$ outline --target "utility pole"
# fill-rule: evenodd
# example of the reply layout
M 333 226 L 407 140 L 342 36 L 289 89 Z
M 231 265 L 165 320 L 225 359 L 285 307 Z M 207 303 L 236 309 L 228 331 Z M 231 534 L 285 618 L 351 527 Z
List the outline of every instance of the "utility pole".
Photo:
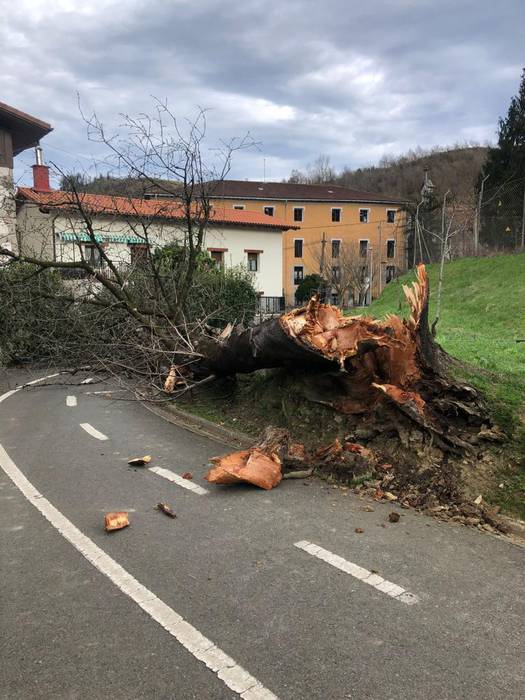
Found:
M 323 277 L 324 271 L 325 258 L 326 236 L 325 232 L 323 232 L 322 236 L 321 247 L 320 266 L 320 270 L 319 270 L 321 277 Z
M 441 255 L 437 293 L 436 314 L 431 330 L 433 336 L 435 336 L 436 328 L 440 318 L 441 308 L 441 301 L 443 284 L 444 266 L 445 258 L 447 254 L 448 239 L 448 235 L 446 227 L 446 203 L 447 197 L 450 193 L 450 190 L 447 190 L 444 195 L 443 199 L 441 223 Z
M 324 304 L 325 301 L 326 293 L 324 275 L 325 255 L 326 239 L 325 231 L 323 232 L 322 237 L 321 245 L 320 266 L 319 270 L 321 278 L 321 288 L 320 290 L 321 300 Z
M 370 246 L 369 251 L 369 255 L 368 266 L 369 270 L 368 281 L 368 286 L 367 290 L 365 294 L 365 306 L 366 304 L 367 298 L 370 304 L 372 300 L 372 291 L 373 269 L 373 248 L 374 247 Z
M 485 181 L 489 178 L 489 174 L 483 178 L 481 183 L 475 215 L 474 226 L 474 252 L 476 256 L 478 254 L 479 242 L 480 218 L 484 186 Z
M 380 296 L 382 290 L 382 259 L 381 261 L 382 255 L 382 222 L 379 220 L 378 227 L 379 248 L 378 255 L 379 281 L 378 288 Z
M 412 266 L 414 269 L 416 265 L 417 253 L 417 245 L 419 240 L 421 249 L 421 244 L 419 238 L 420 234 L 419 229 L 419 211 L 420 207 L 423 203 L 424 200 L 421 200 L 418 204 L 416 208 L 415 218 L 414 225 L 414 235 L 413 258 L 413 262 Z M 422 262 L 421 258 L 419 262 Z

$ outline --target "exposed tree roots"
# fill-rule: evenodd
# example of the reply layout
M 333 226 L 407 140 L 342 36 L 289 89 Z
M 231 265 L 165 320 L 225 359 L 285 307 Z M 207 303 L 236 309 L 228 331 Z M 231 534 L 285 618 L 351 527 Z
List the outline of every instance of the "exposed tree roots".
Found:
M 446 373 L 448 356 L 433 339 L 428 326 L 428 282 L 424 266 L 420 265 L 413 288 L 403 288 L 412 310 L 408 321 L 392 315 L 380 322 L 368 317 L 346 317 L 335 307 L 323 304 L 315 297 L 306 306 L 249 330 L 228 329 L 218 341 L 206 345 L 200 372 L 221 376 L 271 367 L 286 367 L 302 378 L 306 398 L 328 405 L 345 415 L 349 433 L 346 438 L 309 451 L 301 444 L 293 442 L 286 431 L 269 427 L 260 441 L 250 449 L 215 458 L 207 479 L 215 483 L 232 483 L 243 481 L 268 489 L 277 485 L 283 477 L 303 477 L 315 471 L 333 477 L 379 500 L 399 501 L 405 505 L 434 510 L 442 516 L 482 523 L 484 527 L 503 527 L 492 509 L 484 505 L 466 504 L 461 487 L 461 462 L 474 462 L 480 443 L 486 440 L 499 440 L 502 436 L 492 424 L 483 398 L 471 387 L 451 380 Z
M 205 357 L 199 365 L 198 372 L 207 375 L 225 376 L 254 371 L 261 368 L 286 367 L 305 376 L 308 398 L 326 404 L 343 413 L 359 416 L 370 425 L 387 423 L 401 431 L 407 419 L 432 438 L 435 444 L 445 451 L 462 452 L 478 442 L 481 434 L 490 437 L 492 427 L 487 408 L 482 398 L 473 388 L 453 381 L 446 376 L 447 355 L 434 340 L 428 326 L 429 287 L 424 265 L 417 267 L 417 279 L 412 288 L 403 287 L 411 308 L 411 315 L 407 321 L 391 314 L 383 322 L 367 317 L 345 317 L 338 308 L 320 303 L 316 296 L 305 306 L 248 330 L 229 329 L 216 340 L 206 342 L 201 349 Z

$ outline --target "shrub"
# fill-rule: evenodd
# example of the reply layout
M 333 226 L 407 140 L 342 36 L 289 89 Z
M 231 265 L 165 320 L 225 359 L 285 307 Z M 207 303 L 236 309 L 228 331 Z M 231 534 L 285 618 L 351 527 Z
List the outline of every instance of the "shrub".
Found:
M 322 291 L 322 290 L 325 285 L 323 278 L 317 274 L 309 274 L 304 277 L 297 288 L 295 296 L 298 302 L 306 302 L 315 294 Z

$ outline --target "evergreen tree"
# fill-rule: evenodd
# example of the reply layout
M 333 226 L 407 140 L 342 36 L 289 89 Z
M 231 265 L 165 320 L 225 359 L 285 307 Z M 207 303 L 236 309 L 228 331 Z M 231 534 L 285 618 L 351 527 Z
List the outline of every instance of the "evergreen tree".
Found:
M 512 97 L 506 117 L 499 120 L 498 142 L 496 146 L 489 149 L 486 162 L 477 183 L 477 190 L 479 194 L 482 178 L 486 179 L 480 219 L 481 224 L 479 238 L 480 244 L 499 249 L 516 249 L 520 243 L 524 212 L 523 208 L 525 181 L 525 68 L 522 73 L 518 94 Z
M 506 118 L 500 118 L 499 123 L 498 143 L 496 147 L 489 149 L 486 163 L 484 167 L 482 177 L 490 175 L 490 185 L 491 189 L 512 179 L 525 177 L 525 68 L 522 75 L 518 94 L 512 97 Z

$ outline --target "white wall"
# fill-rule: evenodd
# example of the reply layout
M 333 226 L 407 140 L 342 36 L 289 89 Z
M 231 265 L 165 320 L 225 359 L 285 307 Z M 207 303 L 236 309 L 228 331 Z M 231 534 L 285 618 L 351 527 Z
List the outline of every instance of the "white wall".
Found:
M 282 234 L 280 230 L 233 227 L 229 228 L 214 226 L 208 230 L 204 247 L 208 248 L 213 247 L 229 249 L 223 254 L 226 266 L 233 266 L 241 264 L 247 267 L 247 254 L 244 249 L 258 250 L 262 251 L 259 255 L 259 271 L 254 274 L 254 284 L 257 290 L 264 293 L 264 296 L 281 296 L 283 288 L 282 281 Z
M 10 250 L 15 250 L 15 221 L 16 223 L 13 181 L 13 172 L 11 168 L 4 166 L 0 166 L 0 246 Z
M 253 274 L 255 288 L 266 296 L 281 296 L 283 288 L 282 279 L 282 231 L 275 229 L 266 229 L 237 226 L 216 225 L 210 225 L 202 248 L 225 248 L 224 259 L 226 267 L 241 265 L 247 268 L 247 250 L 259 250 L 259 271 Z M 82 259 L 77 243 L 61 241 L 60 233 L 80 233 L 86 230 L 85 222 L 77 215 L 56 214 L 52 211 L 44 216 L 34 205 L 26 204 L 20 210 L 18 216 L 18 226 L 26 242 L 26 246 L 36 252 L 39 242 L 49 239 L 53 230 L 55 235 L 55 250 L 57 260 L 72 261 Z M 105 216 L 93 217 L 92 225 L 95 233 L 125 235 L 144 235 L 142 228 L 126 220 Z M 153 222 L 148 229 L 148 237 L 151 244 L 164 245 L 172 241 L 183 239 L 184 232 L 180 225 L 172 223 Z M 110 242 L 105 250 L 111 260 L 117 263 L 130 263 L 129 245 Z M 48 245 L 46 257 L 50 257 L 50 249 Z

